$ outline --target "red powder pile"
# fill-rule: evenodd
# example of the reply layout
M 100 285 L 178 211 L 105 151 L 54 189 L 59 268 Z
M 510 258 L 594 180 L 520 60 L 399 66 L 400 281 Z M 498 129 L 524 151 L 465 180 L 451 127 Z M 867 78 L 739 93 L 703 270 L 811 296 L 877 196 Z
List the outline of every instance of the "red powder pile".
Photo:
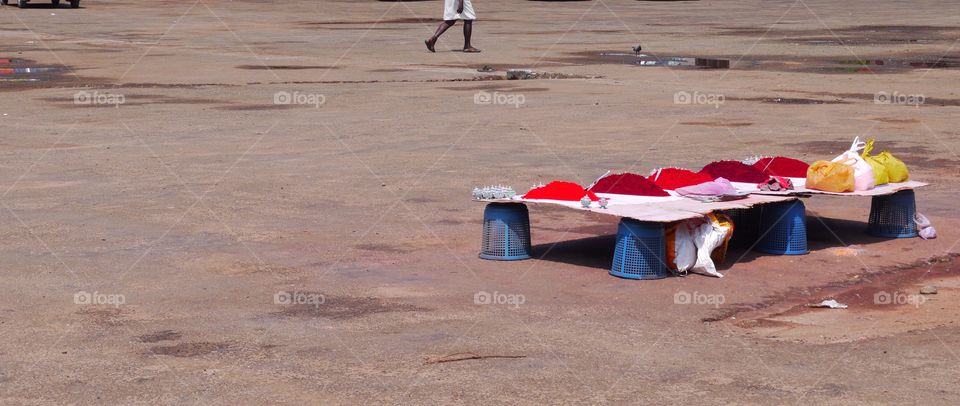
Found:
M 733 182 L 754 183 L 759 183 L 767 181 L 770 177 L 757 169 L 738 161 L 716 161 L 705 166 L 699 173 L 708 175 L 715 179 L 721 177 Z
M 802 161 L 787 157 L 778 156 L 776 157 L 770 157 L 762 158 L 752 165 L 755 168 L 768 175 L 775 176 L 802 178 L 806 178 L 809 165 Z
M 559 181 L 554 181 L 542 187 L 531 190 L 522 197 L 525 199 L 542 199 L 572 201 L 580 201 L 585 194 L 593 201 L 598 201 L 599 199 L 594 193 L 586 190 L 581 186 L 575 183 Z
M 631 173 L 622 173 L 624 174 L 609 175 L 599 180 L 590 190 L 597 193 L 607 193 L 642 196 L 669 196 L 669 194 L 643 176 Z
M 674 190 L 681 187 L 696 185 L 714 180 L 714 178 L 705 174 L 693 172 L 685 169 L 673 168 L 664 168 L 659 170 L 659 176 L 656 170 L 647 178 L 657 186 L 666 190 Z

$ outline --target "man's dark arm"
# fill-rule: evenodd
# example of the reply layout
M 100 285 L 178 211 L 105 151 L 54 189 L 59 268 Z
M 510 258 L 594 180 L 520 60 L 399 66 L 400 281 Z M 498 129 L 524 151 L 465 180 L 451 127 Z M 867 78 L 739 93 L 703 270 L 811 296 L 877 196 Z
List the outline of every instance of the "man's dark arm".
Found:
M 464 0 L 457 0 L 456 5 L 456 10 L 458 14 L 462 13 L 464 8 Z

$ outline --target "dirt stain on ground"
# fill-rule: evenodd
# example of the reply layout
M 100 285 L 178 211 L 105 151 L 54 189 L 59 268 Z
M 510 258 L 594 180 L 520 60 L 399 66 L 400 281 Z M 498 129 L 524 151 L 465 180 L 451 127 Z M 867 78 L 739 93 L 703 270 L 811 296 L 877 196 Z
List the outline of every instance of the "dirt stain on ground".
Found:
M 550 90 L 549 88 L 539 87 L 515 87 L 505 83 L 503 84 L 494 83 L 490 84 L 478 85 L 471 86 L 449 87 L 439 87 L 439 89 L 457 91 L 487 91 L 518 92 L 545 92 Z
M 755 37 L 785 43 L 799 43 L 807 45 L 825 45 L 848 46 L 915 44 L 945 42 L 953 42 L 960 34 L 960 27 L 946 26 L 912 25 L 860 25 L 831 29 L 826 36 L 823 29 L 785 29 L 781 28 L 771 29 L 756 27 L 719 27 L 720 35 Z
M 385 244 L 367 243 L 355 245 L 354 247 L 361 250 L 379 252 L 393 254 L 409 254 L 415 252 L 416 250 L 412 248 L 409 248 L 398 245 Z
M 823 92 L 816 92 L 800 90 L 784 90 L 784 92 L 803 94 L 812 96 L 829 97 L 844 99 L 851 99 L 868 101 L 877 103 L 878 93 L 845 93 Z M 918 108 L 928 106 L 960 106 L 960 99 L 951 99 L 924 97 L 922 99 L 916 98 L 917 104 L 901 104 L 897 107 Z
M 568 52 L 565 56 L 544 59 L 553 62 L 581 65 L 601 64 L 628 65 L 644 68 L 667 67 L 674 69 L 686 69 L 707 70 L 719 68 L 726 69 L 760 71 L 794 72 L 824 74 L 891 74 L 904 73 L 919 69 L 960 69 L 960 55 L 930 54 L 921 54 L 905 57 L 901 54 L 888 54 L 860 55 L 857 59 L 830 56 L 764 55 L 680 55 L 663 52 L 658 54 L 646 53 L 635 54 L 628 49 L 614 50 Z
M 755 123 L 747 121 L 731 120 L 726 120 L 720 119 L 718 120 L 709 120 L 687 121 L 679 123 L 682 125 L 705 126 L 708 127 L 743 127 L 750 126 Z
M 578 33 L 596 33 L 623 34 L 623 30 L 613 29 L 588 29 L 584 30 L 576 29 L 571 30 L 555 30 L 533 31 L 505 31 L 493 32 L 493 34 L 514 35 L 570 35 Z
M 714 316 L 702 320 L 706 322 L 725 321 L 741 329 L 772 339 L 786 339 L 807 343 L 845 342 L 859 339 L 897 334 L 912 330 L 936 327 L 954 323 L 922 311 L 921 306 L 937 306 L 939 310 L 960 308 L 960 257 L 957 253 L 905 266 L 890 267 L 868 275 L 855 275 L 848 279 L 820 286 L 796 288 L 769 298 L 762 303 L 738 304 L 722 309 Z M 808 305 L 826 299 L 833 299 L 850 307 L 838 310 L 812 308 Z M 920 295 L 918 287 L 928 284 L 936 285 L 941 292 L 937 295 Z M 863 323 L 862 326 L 850 327 L 850 323 Z
M 435 18 L 408 17 L 410 18 L 399 18 L 376 20 L 343 20 L 321 21 L 303 21 L 294 23 L 301 26 L 315 27 L 351 25 L 363 25 L 375 28 L 377 26 L 387 24 L 435 24 L 440 21 Z M 501 19 L 484 18 L 484 22 L 498 22 L 507 21 Z
M 338 69 L 340 68 L 335 66 L 315 65 L 237 65 L 236 69 L 253 70 L 319 70 Z
M 414 305 L 388 302 L 378 298 L 370 297 L 338 296 L 325 296 L 317 292 L 297 292 L 307 295 L 319 295 L 324 297 L 323 303 L 315 304 L 294 304 L 284 305 L 283 310 L 271 314 L 280 317 L 309 318 L 323 318 L 337 320 L 356 318 L 380 313 L 397 312 L 420 312 L 428 310 Z
M 151 347 L 148 351 L 149 354 L 170 356 L 182 358 L 196 357 L 214 353 L 226 352 L 230 347 L 229 344 L 221 342 L 190 342 L 167 346 L 157 346 Z
M 415 197 L 411 197 L 404 199 L 405 202 L 410 203 L 420 204 L 429 203 L 439 203 L 443 201 L 439 199 L 423 196 L 417 196 Z
M 154 343 L 162 341 L 175 341 L 181 339 L 181 333 L 171 330 L 161 330 L 149 334 L 141 335 L 136 337 L 137 341 L 145 343 Z
M 87 320 L 95 324 L 103 326 L 118 326 L 123 324 L 125 320 L 122 309 L 115 307 L 104 307 L 88 305 L 76 313 L 82 316 Z
M 242 275 L 266 272 L 268 273 L 281 274 L 294 272 L 297 269 L 275 264 L 261 263 L 253 262 L 239 261 L 229 254 L 211 254 L 205 257 L 197 259 L 193 259 L 184 263 L 184 266 L 194 267 L 198 264 L 204 271 L 224 275 Z
M 736 97 L 728 97 L 724 100 L 735 101 L 753 101 L 768 104 L 800 105 L 840 104 L 848 104 L 849 102 L 837 99 L 829 100 L 824 100 L 804 98 L 765 97 L 750 97 L 746 98 Z
M 869 120 L 881 122 L 891 124 L 915 124 L 920 123 L 920 120 L 911 118 L 909 119 L 902 118 L 884 117 L 870 117 Z
M 232 111 L 262 111 L 283 110 L 287 110 L 301 108 L 317 108 L 313 105 L 289 104 L 257 104 L 253 105 L 231 105 L 214 107 L 215 110 Z
M 122 94 L 116 91 L 100 89 L 101 90 L 86 90 L 86 92 L 91 94 L 98 92 L 107 95 L 115 95 L 122 96 L 122 102 L 118 102 L 114 104 L 106 103 L 76 103 L 74 94 L 67 98 L 59 97 L 49 97 L 39 98 L 39 100 L 59 105 L 60 107 L 71 108 L 110 108 L 155 105 L 190 105 L 213 104 L 224 104 L 229 102 L 222 100 L 206 98 L 193 98 L 154 94 Z

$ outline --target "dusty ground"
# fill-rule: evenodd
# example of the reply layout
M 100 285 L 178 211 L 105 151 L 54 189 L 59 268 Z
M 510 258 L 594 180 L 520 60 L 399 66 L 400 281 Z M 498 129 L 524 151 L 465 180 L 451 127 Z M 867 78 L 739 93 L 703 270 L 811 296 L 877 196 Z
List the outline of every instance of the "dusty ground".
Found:
M 421 42 L 434 30 L 441 2 L 315 1 L 213 1 L 158 2 L 85 0 L 81 10 L 0 7 L 0 61 L 10 66 L 60 68 L 45 72 L 1 74 L 0 249 L 0 404 L 96 403 L 484 404 L 497 403 L 956 404 L 960 401 L 958 264 L 947 256 L 957 251 L 959 217 L 956 211 L 960 134 L 956 127 L 958 10 L 956 2 L 834 1 L 610 1 L 560 2 L 477 0 L 476 55 L 459 54 L 459 25 L 442 38 L 436 54 L 427 53 Z M 873 136 L 909 164 L 914 178 L 934 183 L 917 194 L 918 205 L 940 231 L 939 240 L 884 240 L 863 235 L 869 199 L 809 198 L 811 254 L 797 258 L 733 251 L 722 280 L 698 276 L 643 282 L 621 280 L 607 275 L 616 223 L 542 207 L 531 212 L 537 261 L 492 263 L 476 258 L 482 206 L 468 200 L 474 186 L 502 182 L 522 189 L 537 181 L 563 179 L 587 183 L 607 169 L 645 171 L 664 165 L 695 167 L 714 159 L 778 153 L 812 160 L 833 157 L 857 135 Z M 713 56 L 733 59 L 729 71 L 636 66 L 622 54 L 638 43 L 657 56 Z M 911 295 L 928 283 L 941 289 L 922 304 L 878 306 L 868 298 L 880 291 Z M 529 67 L 567 79 L 495 81 L 507 67 Z M 522 305 L 476 305 L 478 291 L 523 296 Z M 879 93 L 924 96 L 923 105 L 873 103 Z M 720 105 L 675 104 L 677 91 L 725 99 Z M 480 90 L 525 101 L 521 106 L 474 103 Z M 802 305 L 831 297 L 850 303 L 849 310 L 808 310 Z M 723 299 L 721 306 L 675 304 L 676 293 Z M 298 292 L 323 304 L 277 305 L 277 293 Z M 276 92 L 286 92 L 323 105 L 274 105 Z M 514 358 L 430 362 L 461 352 Z M 84 292 L 123 304 L 76 304 Z

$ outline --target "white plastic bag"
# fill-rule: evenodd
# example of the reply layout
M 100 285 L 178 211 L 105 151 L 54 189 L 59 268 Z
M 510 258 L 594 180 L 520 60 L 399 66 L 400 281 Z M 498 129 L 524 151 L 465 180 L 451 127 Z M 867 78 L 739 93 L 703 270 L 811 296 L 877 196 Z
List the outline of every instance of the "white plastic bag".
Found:
M 860 154 L 860 150 L 864 149 L 866 143 L 859 140 L 856 136 L 849 150 L 834 158 L 831 162 L 842 162 L 854 167 L 854 191 L 863 191 L 871 189 L 875 186 L 876 179 L 871 165 L 864 160 Z
M 675 263 L 677 267 L 677 273 L 684 274 L 696 264 L 697 256 L 697 250 L 691 230 L 691 223 L 688 221 L 678 225 L 675 234 Z
M 722 227 L 705 216 L 705 221 L 693 230 L 693 239 L 697 249 L 696 262 L 692 269 L 693 271 L 705 273 L 712 276 L 723 277 L 723 275 L 718 272 L 711 256 L 712 252 L 723 243 L 729 229 Z

